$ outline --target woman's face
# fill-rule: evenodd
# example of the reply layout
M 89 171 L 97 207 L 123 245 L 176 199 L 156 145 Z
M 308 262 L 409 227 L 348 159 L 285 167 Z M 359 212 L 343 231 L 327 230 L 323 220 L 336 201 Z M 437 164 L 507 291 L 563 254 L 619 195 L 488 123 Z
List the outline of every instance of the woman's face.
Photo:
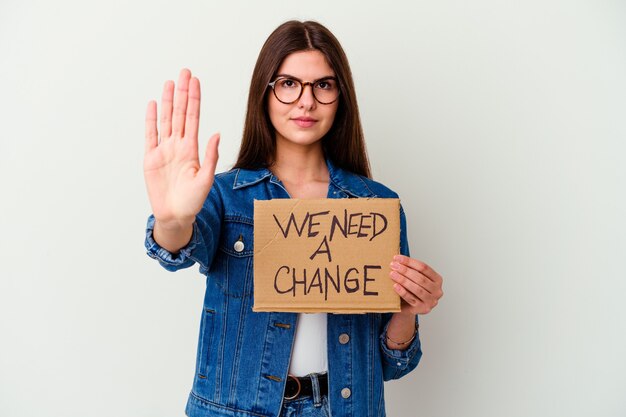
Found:
M 278 100 L 270 90 L 268 102 L 268 111 L 271 122 L 275 129 L 277 147 L 287 143 L 305 146 L 319 146 L 319 140 L 331 129 L 338 106 L 338 99 L 330 104 L 321 104 L 314 98 L 311 85 L 306 85 L 299 99 L 290 104 L 285 104 Z M 312 82 L 327 77 L 334 77 L 335 73 L 326 60 L 325 56 L 317 50 L 292 53 L 287 56 L 282 63 L 277 72 L 277 76 L 288 76 L 306 82 Z

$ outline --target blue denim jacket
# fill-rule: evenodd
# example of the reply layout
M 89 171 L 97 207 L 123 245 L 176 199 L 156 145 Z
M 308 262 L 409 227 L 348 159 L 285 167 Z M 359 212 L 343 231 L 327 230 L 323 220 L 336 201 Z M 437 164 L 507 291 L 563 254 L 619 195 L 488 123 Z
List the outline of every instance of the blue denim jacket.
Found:
M 186 410 L 187 416 L 274 417 L 279 416 L 296 327 L 297 313 L 267 313 L 253 312 L 253 199 L 290 198 L 279 180 L 268 169 L 254 170 L 235 169 L 215 176 L 214 184 L 196 220 L 190 242 L 175 255 L 160 247 L 152 238 L 154 216 L 149 217 L 145 243 L 148 255 L 158 260 L 165 269 L 172 271 L 198 264 L 200 272 L 206 276 L 206 290 L 201 320 L 195 375 Z M 332 417 L 364 417 L 385 416 L 383 381 L 400 378 L 416 367 L 421 357 L 419 334 L 405 351 L 387 349 L 384 332 L 392 314 L 366 314 L 329 314 L 327 323 L 329 390 L 328 396 Z M 397 194 L 379 183 L 336 167 L 327 159 L 330 176 L 328 198 L 353 198 L 366 197 L 397 198 Z M 401 254 L 409 255 L 405 216 L 401 208 Z M 234 251 L 233 244 L 243 237 L 244 251 Z

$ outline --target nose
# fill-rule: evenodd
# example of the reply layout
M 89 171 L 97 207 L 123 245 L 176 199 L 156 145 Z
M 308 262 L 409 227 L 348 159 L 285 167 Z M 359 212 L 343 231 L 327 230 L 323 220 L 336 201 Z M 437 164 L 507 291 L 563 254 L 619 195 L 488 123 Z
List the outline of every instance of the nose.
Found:
M 315 108 L 316 104 L 316 101 L 313 95 L 313 85 L 310 83 L 303 83 L 303 90 L 298 102 L 299 107 L 311 110 Z

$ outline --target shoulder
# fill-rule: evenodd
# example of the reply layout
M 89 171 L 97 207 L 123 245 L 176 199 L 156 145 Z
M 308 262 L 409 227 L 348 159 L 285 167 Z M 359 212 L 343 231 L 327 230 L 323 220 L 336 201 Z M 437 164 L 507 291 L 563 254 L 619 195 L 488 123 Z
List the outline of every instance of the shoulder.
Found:
M 331 179 L 335 184 L 337 186 L 347 193 L 355 197 L 386 198 L 398 198 L 398 194 L 390 188 L 379 182 L 361 175 L 339 168 L 335 168 L 331 174 Z
M 218 204 L 221 208 L 231 201 L 236 194 L 234 192 L 234 185 L 237 177 L 238 169 L 232 169 L 227 171 L 215 174 L 214 177 L 212 186 L 206 201 L 208 203 Z
M 369 178 L 365 177 L 359 175 L 360 180 L 364 182 L 367 187 L 369 188 L 376 197 L 387 198 L 399 198 L 398 194 L 394 191 L 385 185 L 379 182 Z
M 225 218 L 238 219 L 248 219 L 250 222 L 253 217 L 254 205 L 254 200 L 263 200 L 268 199 L 266 191 L 266 187 L 259 186 L 269 175 L 267 170 L 249 170 L 238 168 L 233 169 L 215 175 L 209 198 L 219 203 L 223 209 L 223 214 Z
M 230 170 L 222 172 L 215 174 L 214 179 L 214 183 L 221 188 L 228 187 L 232 188 L 235 183 L 239 169 L 230 169 Z
M 250 175 L 254 172 L 235 168 L 233 169 L 215 174 L 213 187 L 220 193 L 233 193 L 237 189 L 250 184 Z
M 231 170 L 224 172 L 215 175 L 215 181 L 219 187 L 235 190 L 250 187 L 262 181 L 271 176 L 271 172 L 267 168 L 255 169 L 233 168 Z

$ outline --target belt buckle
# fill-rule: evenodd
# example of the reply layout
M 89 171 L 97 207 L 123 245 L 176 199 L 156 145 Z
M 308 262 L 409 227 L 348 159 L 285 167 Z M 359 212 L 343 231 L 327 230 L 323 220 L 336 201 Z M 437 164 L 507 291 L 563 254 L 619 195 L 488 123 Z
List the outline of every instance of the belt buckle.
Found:
M 298 388 L 296 393 L 292 396 L 284 396 L 284 399 L 289 400 L 291 400 L 297 398 L 301 391 L 301 384 L 298 378 L 290 374 L 287 377 L 287 379 L 291 378 L 295 380 Z

